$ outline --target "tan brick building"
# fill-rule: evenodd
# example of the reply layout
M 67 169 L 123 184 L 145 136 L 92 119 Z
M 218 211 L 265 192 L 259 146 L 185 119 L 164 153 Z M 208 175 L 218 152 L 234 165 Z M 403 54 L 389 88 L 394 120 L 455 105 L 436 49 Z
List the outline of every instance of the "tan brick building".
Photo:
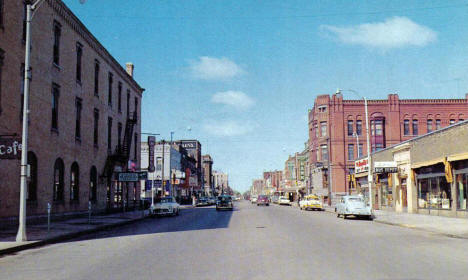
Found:
M 86 210 L 90 200 L 95 210 L 103 210 L 122 206 L 123 201 L 138 202 L 140 192 L 136 184 L 123 185 L 115 182 L 115 171 L 126 169 L 129 159 L 136 163 L 133 168 L 139 169 L 140 158 L 141 102 L 143 90 L 133 79 L 133 65 L 127 64 L 127 71 L 118 63 L 61 0 L 46 0 L 36 12 L 31 27 L 31 76 L 29 106 L 29 163 L 31 167 L 31 175 L 28 186 L 27 216 L 46 213 L 47 203 L 51 203 L 53 213 L 70 212 Z M 24 1 L 3 1 L 0 18 L 0 135 L 21 135 L 22 123 L 21 119 L 25 45 L 24 10 Z M 0 217 L 17 217 L 19 209 L 20 161 L 0 159 Z

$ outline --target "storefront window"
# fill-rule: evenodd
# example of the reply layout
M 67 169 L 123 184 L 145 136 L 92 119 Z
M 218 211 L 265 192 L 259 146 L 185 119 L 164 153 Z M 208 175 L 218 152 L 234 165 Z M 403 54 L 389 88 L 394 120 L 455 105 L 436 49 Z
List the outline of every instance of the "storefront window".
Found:
M 437 176 L 433 177 L 425 178 L 418 179 L 418 208 L 443 209 L 451 209 L 451 189 L 450 184 L 446 182 L 445 176 Z
M 393 199 L 392 186 L 389 186 L 388 184 L 388 180 L 386 179 L 381 181 L 381 202 L 382 206 L 388 207 L 392 207 L 393 205 Z

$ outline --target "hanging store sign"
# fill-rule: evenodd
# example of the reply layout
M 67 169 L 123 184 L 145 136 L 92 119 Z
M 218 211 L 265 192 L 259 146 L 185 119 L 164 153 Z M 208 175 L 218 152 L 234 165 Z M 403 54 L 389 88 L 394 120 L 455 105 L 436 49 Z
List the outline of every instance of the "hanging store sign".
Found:
M 154 152 L 155 142 L 156 140 L 155 136 L 148 136 L 148 151 L 149 159 L 148 172 L 153 172 L 155 171 L 154 156 Z
M 360 173 L 367 172 L 369 167 L 368 160 L 369 159 L 365 158 L 363 159 L 362 159 L 355 161 L 355 173 Z
M 137 182 L 141 180 L 147 180 L 148 176 L 147 177 L 147 172 L 120 172 L 122 173 L 118 173 L 118 181 L 123 182 Z
M 22 149 L 21 138 L 12 137 L 4 138 L 0 137 L 0 159 L 21 159 L 21 153 Z
M 398 172 L 397 163 L 393 161 L 390 161 L 386 162 L 374 162 L 374 172 L 377 173 L 396 173 Z

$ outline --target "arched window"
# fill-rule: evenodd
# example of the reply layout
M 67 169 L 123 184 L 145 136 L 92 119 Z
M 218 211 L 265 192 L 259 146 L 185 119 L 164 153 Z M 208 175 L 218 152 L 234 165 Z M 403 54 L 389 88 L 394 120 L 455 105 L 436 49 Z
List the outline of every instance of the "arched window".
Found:
M 89 192 L 90 194 L 90 198 L 89 196 L 90 201 L 96 201 L 97 199 L 97 170 L 95 166 L 92 166 L 90 173 L 90 188 Z
M 78 201 L 79 199 L 79 167 L 77 163 L 75 162 L 74 162 L 71 167 L 70 182 L 70 200 L 73 201 Z
M 58 158 L 55 162 L 54 167 L 54 175 L 53 196 L 53 200 L 56 201 L 63 201 L 64 187 L 64 164 L 62 159 Z
M 37 172 L 38 168 L 37 159 L 36 155 L 33 152 L 29 151 L 27 156 L 28 158 L 28 164 L 30 167 L 30 179 L 28 183 L 27 198 L 28 201 L 36 201 L 37 199 Z

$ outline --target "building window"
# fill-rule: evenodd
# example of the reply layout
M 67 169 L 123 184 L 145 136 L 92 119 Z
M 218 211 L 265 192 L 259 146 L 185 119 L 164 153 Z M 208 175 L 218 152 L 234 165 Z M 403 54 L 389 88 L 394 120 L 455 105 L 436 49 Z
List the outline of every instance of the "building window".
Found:
M 108 105 L 112 107 L 112 95 L 113 79 L 113 74 L 109 72 L 108 75 Z
M 59 65 L 60 61 L 59 59 L 60 57 L 60 45 L 61 29 L 61 25 L 59 22 L 55 21 L 54 22 L 54 36 L 53 55 L 53 62 L 55 65 Z
M 90 195 L 89 200 L 92 201 L 96 201 L 97 199 L 97 170 L 95 166 L 92 166 L 90 172 L 90 189 L 89 193 Z
M 157 157 L 156 162 L 156 170 L 161 171 L 162 169 L 162 159 L 161 157 Z
M 450 125 L 455 124 L 456 120 L 455 122 L 455 119 L 450 119 Z
M 122 144 L 121 144 L 122 128 L 122 123 L 119 122 L 118 125 L 118 150 L 121 151 Z
M 348 120 L 347 123 L 347 132 L 348 130 L 347 135 L 349 136 L 353 136 L 353 123 L 355 123 L 351 120 Z
M 137 97 L 135 97 L 134 100 L 134 110 L 135 116 L 139 117 L 138 116 L 138 101 L 139 101 Z
M 327 135 L 327 122 L 320 122 L 321 135 L 322 137 L 326 137 Z
M 4 7 L 3 9 L 4 5 L 3 0 L 0 0 L 0 28 L 3 28 L 3 13 Z
M 99 110 L 95 109 L 94 110 L 94 125 L 93 142 L 95 147 L 99 146 L 98 145 L 98 140 L 99 122 Z
M 463 122 L 465 120 L 463 119 L 459 119 L 459 122 Z
M 113 121 L 111 117 L 109 117 L 108 120 L 108 137 L 107 141 L 108 147 L 108 151 L 111 152 L 112 150 L 112 121 Z
M 362 122 L 361 120 L 357 120 L 356 123 L 356 134 L 360 136 L 361 134 L 362 136 Z
M 51 126 L 52 130 L 58 130 L 58 120 L 59 104 L 60 86 L 54 83 L 52 86 L 52 122 Z
M 319 136 L 319 131 L 317 123 L 316 122 L 314 126 L 315 132 L 315 137 L 318 138 Z
M 405 119 L 404 122 L 404 135 L 410 135 L 409 120 Z
M 70 201 L 79 201 L 79 167 L 77 163 L 75 162 L 74 162 L 71 167 L 70 180 Z
M 36 201 L 37 199 L 37 181 L 38 175 L 37 177 L 38 167 L 37 158 L 35 154 L 29 150 L 28 155 L 28 164 L 30 168 L 30 177 L 28 181 L 27 196 L 27 200 L 30 201 Z
M 63 201 L 64 187 L 64 164 L 62 159 L 58 158 L 55 162 L 54 167 L 54 176 L 53 197 L 53 201 Z
M 76 115 L 75 134 L 75 139 L 81 139 L 81 121 L 82 103 L 82 99 L 80 98 L 76 98 L 75 107 L 76 105 Z
M 350 161 L 354 160 L 354 145 L 352 144 L 348 144 L 348 160 Z
M 130 106 L 130 90 L 127 90 L 127 98 L 126 109 L 127 119 L 129 118 L 130 114 L 129 110 Z
M 121 101 L 122 95 L 122 84 L 120 81 L 118 84 L 118 112 L 121 113 L 122 111 L 122 105 L 121 107 L 122 103 Z
M 319 112 L 326 112 L 327 110 L 327 106 L 325 105 L 321 105 L 323 106 L 319 106 L 318 109 Z
M 371 135 L 382 136 L 383 134 L 383 129 L 384 123 L 383 119 L 376 119 L 371 121 Z
M 441 128 L 441 120 L 440 119 L 436 119 L 436 130 L 442 129 Z
M 363 144 L 359 144 L 358 147 L 358 156 L 359 158 L 363 156 Z
M 138 149 L 138 135 L 139 134 L 135 133 L 134 138 L 134 159 L 135 163 L 137 161 Z
M 23 22 L 22 35 L 22 39 L 24 43 L 26 39 L 26 30 L 27 10 L 27 6 L 26 1 L 24 1 L 23 6 Z
M 384 143 L 375 143 L 374 147 L 374 151 L 378 151 L 383 149 L 385 148 L 383 144 Z
M 0 51 L 0 116 L 2 112 L 2 80 L 2 72 L 4 57 L 4 52 L 1 48 Z M 1 6 L 1 2 L 0 4 Z
M 82 67 L 82 58 L 83 46 L 78 42 L 77 41 L 76 48 L 76 81 L 80 83 L 81 83 Z
M 429 133 L 433 131 L 433 120 L 429 119 L 428 121 L 427 119 L 427 133 Z
M 461 174 L 457 174 L 456 176 L 457 196 L 457 209 L 460 210 L 467 210 L 468 208 L 468 179 L 468 175 L 467 173 L 463 173 Z
M 321 155 L 322 161 L 328 161 L 329 157 L 328 153 L 328 149 L 327 145 L 322 145 L 320 146 L 321 150 Z
M 413 135 L 418 135 L 418 120 L 413 120 L 412 123 L 412 127 Z
M 98 60 L 95 60 L 94 75 L 94 94 L 95 96 L 99 96 L 99 78 L 100 64 Z

